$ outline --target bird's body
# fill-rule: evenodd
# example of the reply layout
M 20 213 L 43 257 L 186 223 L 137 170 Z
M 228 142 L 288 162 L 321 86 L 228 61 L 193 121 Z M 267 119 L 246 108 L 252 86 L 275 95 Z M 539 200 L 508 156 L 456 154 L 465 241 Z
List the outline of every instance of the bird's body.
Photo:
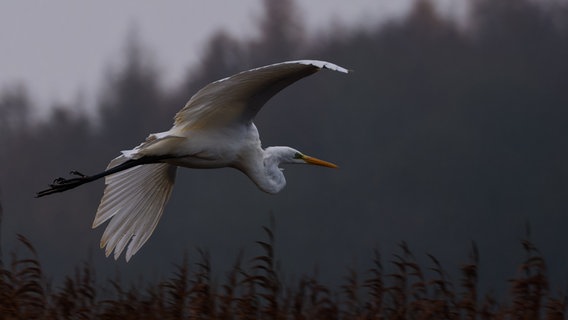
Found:
M 91 176 L 81 176 L 71 179 L 56 179 L 49 189 L 38 193 L 38 197 L 67 190 L 105 176 L 105 190 L 93 223 L 93 229 L 110 219 L 101 240 L 101 247 L 105 247 L 107 256 L 114 251 L 115 260 L 126 248 L 126 260 L 130 259 L 149 238 L 156 226 L 172 191 L 177 167 L 196 168 L 200 169 L 230 167 L 243 171 L 262 191 L 273 194 L 283 189 L 287 181 L 278 165 L 285 163 L 306 163 L 332 167 L 336 165 L 303 154 L 289 147 L 269 147 L 263 150 L 257 128 L 253 122 L 254 117 L 267 100 L 288 85 L 323 68 L 348 73 L 346 69 L 324 61 L 302 60 L 276 64 L 250 70 L 211 83 L 196 93 L 176 115 L 173 127 L 168 131 L 149 135 L 145 142 L 131 150 L 123 151 L 121 155 L 110 162 L 105 172 Z

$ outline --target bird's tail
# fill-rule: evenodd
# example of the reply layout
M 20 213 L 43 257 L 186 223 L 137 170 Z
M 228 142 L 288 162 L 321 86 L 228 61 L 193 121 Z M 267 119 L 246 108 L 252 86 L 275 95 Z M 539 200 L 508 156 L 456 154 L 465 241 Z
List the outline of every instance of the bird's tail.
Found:
M 149 238 L 153 232 L 163 212 L 165 206 L 171 194 L 175 180 L 176 166 L 165 163 L 151 163 L 133 167 L 119 172 L 114 173 L 105 177 L 105 188 L 103 197 L 97 211 L 92 227 L 95 228 L 110 219 L 101 240 L 101 248 L 106 247 L 105 253 L 108 257 L 114 249 L 114 259 L 119 257 L 128 244 L 126 255 L 127 262 L 136 253 Z M 107 171 L 123 164 L 130 159 L 122 155 L 110 161 Z

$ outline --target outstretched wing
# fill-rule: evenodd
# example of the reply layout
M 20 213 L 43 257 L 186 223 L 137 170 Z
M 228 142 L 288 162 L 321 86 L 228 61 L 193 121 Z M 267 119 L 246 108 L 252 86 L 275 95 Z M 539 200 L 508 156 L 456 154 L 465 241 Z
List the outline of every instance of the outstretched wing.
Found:
M 200 90 L 188 101 L 184 108 L 177 113 L 175 117 L 174 127 L 181 129 L 201 129 L 211 127 L 219 127 L 250 122 L 265 103 L 278 92 L 293 83 L 324 68 L 340 72 L 347 73 L 347 69 L 328 62 L 315 60 L 299 60 L 280 63 L 249 70 L 211 83 Z

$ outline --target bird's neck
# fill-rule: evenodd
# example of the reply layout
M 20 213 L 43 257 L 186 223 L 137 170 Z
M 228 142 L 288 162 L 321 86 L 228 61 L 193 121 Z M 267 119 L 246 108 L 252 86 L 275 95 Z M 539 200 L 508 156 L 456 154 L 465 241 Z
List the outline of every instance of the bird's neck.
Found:
M 277 153 L 272 152 L 271 148 L 267 149 L 262 151 L 262 157 L 257 157 L 257 162 L 253 169 L 249 169 L 246 173 L 261 190 L 271 194 L 275 194 L 281 191 L 286 186 L 286 180 L 282 171 L 278 166 L 282 161 Z

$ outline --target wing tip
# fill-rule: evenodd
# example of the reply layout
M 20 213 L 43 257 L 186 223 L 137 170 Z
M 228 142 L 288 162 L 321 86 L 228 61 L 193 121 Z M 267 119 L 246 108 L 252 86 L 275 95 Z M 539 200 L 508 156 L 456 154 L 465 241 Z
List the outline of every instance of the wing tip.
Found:
M 311 65 L 316 67 L 320 69 L 329 69 L 329 70 L 341 72 L 346 74 L 352 72 L 352 70 L 342 67 L 333 63 L 321 60 L 298 60 L 294 61 L 290 61 L 286 63 L 297 63 L 307 65 Z

